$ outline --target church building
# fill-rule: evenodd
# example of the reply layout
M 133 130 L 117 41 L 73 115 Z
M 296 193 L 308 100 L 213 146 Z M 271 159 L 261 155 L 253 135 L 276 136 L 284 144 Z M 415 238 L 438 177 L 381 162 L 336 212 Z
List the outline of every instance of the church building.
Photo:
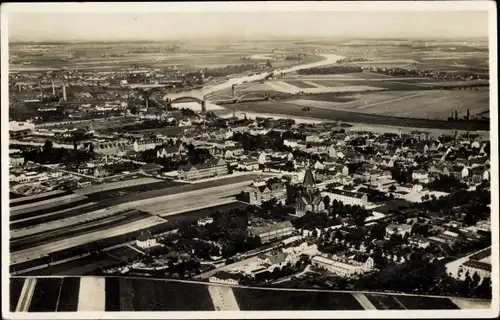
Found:
M 296 211 L 297 215 L 302 216 L 308 211 L 319 213 L 325 211 L 325 206 L 320 192 L 316 185 L 314 177 L 312 171 L 309 169 L 307 169 L 303 180 L 302 187 L 297 196 L 296 201 Z

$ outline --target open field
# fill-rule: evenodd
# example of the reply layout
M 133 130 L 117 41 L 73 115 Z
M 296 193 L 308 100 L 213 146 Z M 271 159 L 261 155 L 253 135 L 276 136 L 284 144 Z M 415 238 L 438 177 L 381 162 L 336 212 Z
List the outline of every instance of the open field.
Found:
M 399 301 L 404 305 L 406 309 L 421 310 L 446 309 L 460 309 L 448 299 L 444 299 L 428 298 L 424 296 L 398 296 L 397 299 Z
M 56 311 L 59 298 L 59 295 L 62 284 L 62 278 L 43 278 L 38 280 L 35 286 L 35 291 L 39 291 L 45 293 L 42 295 L 34 295 L 29 307 L 29 312 L 52 312 Z
M 14 58 L 10 67 L 12 71 L 27 71 L 36 68 L 60 68 L 65 67 L 71 70 L 91 70 L 95 69 L 125 67 L 132 66 L 138 64 L 147 64 L 156 67 L 187 66 L 195 66 L 203 68 L 212 66 L 251 63 L 247 61 L 240 60 L 242 53 L 217 52 L 219 53 L 172 53 L 150 54 L 146 53 L 134 54 L 126 54 L 122 57 L 96 57 L 89 56 L 77 58 L 55 59 L 46 56 L 36 57 L 33 56 L 25 58 L 19 59 Z M 26 65 L 19 64 L 23 61 L 28 61 L 32 64 Z
M 104 230 L 100 230 L 85 234 L 75 236 L 70 238 L 59 240 L 29 248 L 15 252 L 11 252 L 11 258 L 12 264 L 18 264 L 23 262 L 40 258 L 47 254 L 56 252 L 86 244 L 91 242 L 96 241 L 114 236 L 148 228 L 161 223 L 163 221 L 157 217 L 145 217 L 145 218 L 122 225 L 116 227 L 112 226 Z
M 367 294 L 365 295 L 374 306 L 379 310 L 405 310 L 405 307 L 399 302 L 394 299 L 394 297 L 390 296 L 374 294 Z
M 234 294 L 238 302 L 240 310 L 250 311 L 257 310 L 363 310 L 363 308 L 352 295 L 339 293 L 333 294 L 322 292 L 283 291 L 278 293 L 273 290 L 265 290 L 241 288 L 233 288 Z
M 446 297 L 424 296 L 384 293 L 352 292 L 343 292 L 323 290 L 307 290 L 264 288 L 229 287 L 201 282 L 133 277 L 114 277 L 92 277 L 97 283 L 101 283 L 100 292 L 96 297 L 95 304 L 103 306 L 106 311 L 213 311 L 215 300 L 210 294 L 208 287 L 228 288 L 233 292 L 240 310 L 246 311 L 287 310 L 363 310 L 367 307 L 359 303 L 353 295 L 364 295 L 379 310 L 400 310 L 461 309 L 452 301 L 463 300 L 464 309 L 488 309 L 491 302 L 487 300 L 450 298 Z M 90 292 L 80 289 L 81 285 L 85 285 L 84 278 L 66 277 L 41 278 L 36 278 L 41 284 L 36 283 L 33 295 L 34 305 L 29 305 L 29 309 L 50 309 L 45 311 L 76 311 L 78 307 Z M 16 292 L 20 292 L 25 280 L 34 278 L 15 277 L 10 279 L 11 288 L 17 288 Z M 11 296 L 11 311 L 15 307 L 20 299 L 19 295 Z M 57 294 L 50 296 L 46 295 L 45 287 L 53 287 Z M 383 301 L 387 303 L 381 304 L 376 301 Z
M 46 224 L 50 222 L 56 222 L 60 220 L 64 220 L 88 213 L 96 210 L 105 208 L 96 203 L 90 202 L 79 204 L 74 204 L 65 208 L 53 208 L 47 212 L 42 212 L 36 216 L 32 216 L 28 218 L 16 220 L 12 221 L 12 217 L 11 220 L 10 227 L 11 231 L 12 231 L 24 228 L 33 228 L 41 224 Z
M 243 112 L 248 112 L 274 114 L 322 119 L 330 121 L 341 121 L 351 123 L 358 123 L 404 127 L 414 127 L 457 130 L 466 130 L 470 131 L 485 130 L 489 130 L 489 122 L 432 120 L 413 118 L 405 118 L 394 116 L 390 116 L 370 114 L 341 110 L 323 108 L 311 107 L 309 111 L 303 111 L 303 106 L 290 103 L 274 101 L 267 102 L 245 103 L 233 105 L 228 105 L 227 108 L 231 110 L 237 110 Z
M 427 90 L 425 91 L 401 91 L 366 93 L 347 95 L 338 98 L 345 100 L 339 102 L 337 97 L 332 97 L 324 96 L 323 102 L 319 96 L 313 97 L 314 101 L 308 97 L 304 99 L 286 101 L 288 103 L 324 109 L 331 109 L 370 114 L 385 115 L 412 118 L 437 119 L 447 119 L 455 110 L 458 111 L 459 117 L 463 117 L 469 108 L 471 117 L 489 110 L 489 92 L 485 91 L 472 92 L 470 91 L 451 91 Z
M 52 199 L 68 195 L 72 193 L 71 191 L 56 190 L 48 192 L 39 194 L 37 194 L 29 196 L 25 196 L 13 199 L 10 199 L 10 208 L 15 207 L 31 203 L 33 203 L 49 199 Z
M 248 204 L 242 202 L 236 201 L 229 201 L 221 203 L 214 203 L 212 200 L 212 204 L 207 205 L 201 209 L 197 206 L 198 208 L 187 211 L 182 212 L 182 214 L 172 215 L 165 215 L 161 216 L 170 222 L 185 221 L 195 221 L 200 218 L 212 215 L 213 214 L 218 211 L 221 212 L 226 212 L 230 211 L 234 209 L 242 209 L 247 208 Z
M 206 286 L 202 284 L 180 283 L 142 279 L 114 278 L 106 278 L 106 311 L 177 311 L 214 311 L 211 297 Z
M 74 193 L 67 194 L 69 195 L 60 196 L 56 198 L 40 199 L 40 201 L 28 203 L 17 206 L 10 210 L 10 215 L 19 219 L 20 216 L 24 216 L 30 214 L 31 212 L 59 206 L 63 206 L 69 203 L 75 203 L 80 201 L 86 199 L 85 197 Z
M 12 278 L 10 281 L 10 292 L 9 296 L 10 300 L 10 309 L 11 311 L 15 311 L 18 301 L 21 295 L 21 293 L 25 280 L 24 278 Z
M 121 261 L 106 252 L 94 255 L 90 255 L 69 261 L 57 264 L 53 264 L 49 266 L 24 273 L 25 276 L 82 276 L 91 275 L 102 268 L 112 267 L 119 264 Z
M 241 176 L 230 176 L 224 178 L 192 184 L 185 184 L 173 181 L 162 181 L 151 184 L 144 184 L 104 191 L 98 191 L 107 189 L 102 189 L 91 187 L 85 191 L 86 199 L 75 202 L 34 211 L 29 213 L 29 217 L 20 217 L 16 220 L 12 220 L 10 225 L 11 229 L 16 229 L 32 227 L 42 223 L 75 217 L 81 215 L 115 206 L 137 201 L 194 191 L 238 183 L 249 182 L 257 178 L 258 174 L 250 174 Z M 113 184 L 113 188 L 117 188 L 120 184 Z M 83 206 L 85 207 L 75 208 L 78 206 Z M 103 187 L 107 185 L 100 185 Z
M 287 80 L 283 82 L 285 82 L 291 85 L 301 88 L 314 88 L 317 86 L 312 85 L 300 80 Z
M 28 212 L 16 212 L 11 214 L 10 219 L 11 223 L 13 222 L 14 224 L 21 221 L 33 220 L 41 217 L 42 216 L 47 217 L 51 215 L 55 212 L 67 213 L 69 211 L 66 209 L 71 209 L 77 207 L 90 203 L 91 201 L 84 197 L 80 199 L 78 198 L 74 201 L 68 200 L 60 202 L 50 203 L 44 204 L 39 207 L 35 207 L 31 208 Z
M 131 210 L 131 211 L 120 214 L 98 218 L 96 218 L 90 221 L 84 221 L 75 226 L 76 225 L 69 225 L 53 230 L 31 234 L 17 239 L 11 239 L 10 244 L 10 252 L 16 252 L 34 246 L 38 246 L 59 240 L 78 236 L 80 235 L 116 227 L 140 220 L 149 216 L 147 213 L 138 211 Z
M 168 180 L 163 180 L 147 177 L 141 178 L 128 180 L 97 185 L 92 186 L 75 190 L 75 192 L 81 195 L 85 195 L 89 197 L 94 197 L 99 198 L 107 194 L 110 190 L 117 191 L 130 192 L 132 193 L 169 187 L 174 186 L 182 184 L 180 183 Z

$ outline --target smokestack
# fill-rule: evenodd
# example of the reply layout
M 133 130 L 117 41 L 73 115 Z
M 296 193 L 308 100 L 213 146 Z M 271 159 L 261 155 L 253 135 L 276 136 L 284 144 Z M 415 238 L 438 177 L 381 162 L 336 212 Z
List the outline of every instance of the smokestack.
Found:
M 204 114 L 206 113 L 206 102 L 203 100 L 201 103 L 201 113 Z
M 40 82 L 39 81 L 40 93 L 40 100 L 43 100 L 43 89 Z
M 456 109 L 455 112 L 455 120 L 458 120 L 458 113 Z
M 52 86 L 52 93 L 55 97 L 56 92 L 55 89 L 55 84 L 53 79 L 51 80 Z
M 67 101 L 66 86 L 66 85 L 67 84 L 63 83 L 63 101 Z
M 466 115 L 468 121 L 470 118 L 470 111 L 471 110 L 467 109 L 467 117 Z

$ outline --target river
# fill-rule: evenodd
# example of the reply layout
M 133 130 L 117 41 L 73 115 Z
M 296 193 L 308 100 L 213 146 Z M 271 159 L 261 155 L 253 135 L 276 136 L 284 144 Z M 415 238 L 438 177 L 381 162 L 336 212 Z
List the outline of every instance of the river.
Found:
M 206 86 L 200 89 L 190 90 L 173 93 L 169 93 L 168 96 L 171 100 L 179 97 L 189 96 L 202 99 L 207 95 L 225 89 L 231 88 L 233 84 L 239 85 L 245 82 L 249 82 L 263 80 L 271 72 L 264 72 L 260 74 L 238 76 L 230 79 L 222 83 Z M 278 69 L 273 71 L 275 73 L 282 73 L 280 72 L 289 73 L 304 69 L 323 66 L 333 64 L 345 57 L 333 54 L 322 54 L 323 60 L 291 67 Z M 207 110 L 210 110 L 211 104 L 207 103 Z M 220 109 L 219 107 L 214 109 Z

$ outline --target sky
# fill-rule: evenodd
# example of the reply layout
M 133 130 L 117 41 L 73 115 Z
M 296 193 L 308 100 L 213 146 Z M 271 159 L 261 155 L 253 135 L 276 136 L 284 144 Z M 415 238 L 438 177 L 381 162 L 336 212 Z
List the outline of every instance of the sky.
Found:
M 247 39 L 268 37 L 321 38 L 327 37 L 360 38 L 457 38 L 484 37 L 488 36 L 488 11 L 396 11 L 384 12 L 354 11 L 327 11 L 311 12 L 232 12 L 148 13 L 10 13 L 8 17 L 9 41 L 72 41 L 169 40 L 227 37 Z

